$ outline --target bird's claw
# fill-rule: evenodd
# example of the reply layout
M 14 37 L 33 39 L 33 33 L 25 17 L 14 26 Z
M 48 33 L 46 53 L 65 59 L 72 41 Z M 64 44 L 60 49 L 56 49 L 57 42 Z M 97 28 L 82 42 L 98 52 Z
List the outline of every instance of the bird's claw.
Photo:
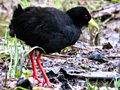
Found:
M 31 74 L 33 75 L 28 76 L 31 77 L 33 77 L 33 85 L 35 85 L 35 80 L 36 80 L 40 83 L 42 83 L 42 80 L 39 79 L 37 75 Z
M 52 83 L 49 81 L 44 81 L 42 84 L 43 87 L 45 84 L 45 82 L 48 86 L 52 86 L 57 87 L 57 85 Z

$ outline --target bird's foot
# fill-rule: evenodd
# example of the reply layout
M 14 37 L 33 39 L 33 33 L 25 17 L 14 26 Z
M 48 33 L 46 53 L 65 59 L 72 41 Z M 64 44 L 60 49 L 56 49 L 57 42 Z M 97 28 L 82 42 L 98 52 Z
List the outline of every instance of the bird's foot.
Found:
M 42 84 L 43 87 L 45 84 L 45 82 L 48 86 L 52 86 L 57 87 L 57 85 L 52 83 L 48 80 L 45 80 Z
M 28 77 L 33 77 L 33 85 L 35 85 L 35 80 L 36 80 L 40 83 L 42 83 L 42 80 L 38 78 L 37 74 L 33 74 Z

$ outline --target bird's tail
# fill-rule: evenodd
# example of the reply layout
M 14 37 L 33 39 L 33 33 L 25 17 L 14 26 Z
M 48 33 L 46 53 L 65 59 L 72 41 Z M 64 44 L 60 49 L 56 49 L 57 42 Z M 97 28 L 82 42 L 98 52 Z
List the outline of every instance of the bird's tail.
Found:
M 13 13 L 13 18 L 18 16 L 22 14 L 24 11 L 21 6 L 19 3 L 17 7 L 15 5 Z

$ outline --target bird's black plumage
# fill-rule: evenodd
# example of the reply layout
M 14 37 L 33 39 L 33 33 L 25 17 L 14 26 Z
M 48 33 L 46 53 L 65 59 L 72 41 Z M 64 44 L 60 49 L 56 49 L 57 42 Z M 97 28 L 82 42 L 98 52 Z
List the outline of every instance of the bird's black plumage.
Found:
M 59 51 L 67 46 L 73 45 L 78 39 L 81 33 L 81 30 L 82 26 L 87 25 L 88 25 L 88 21 L 92 18 L 86 8 L 82 7 L 76 7 L 71 9 L 66 12 L 50 7 L 44 7 L 46 8 L 38 7 L 30 7 L 23 9 L 22 8 L 19 4 L 18 7 L 15 8 L 11 22 L 10 26 L 10 36 L 12 36 L 16 35 L 16 37 L 24 41 L 25 41 L 26 44 L 31 46 L 31 47 L 35 46 L 39 46 L 43 48 L 44 49 L 46 53 L 61 52 Z M 41 52 L 41 51 L 39 48 L 38 50 Z M 87 15 L 87 18 L 84 16 Z

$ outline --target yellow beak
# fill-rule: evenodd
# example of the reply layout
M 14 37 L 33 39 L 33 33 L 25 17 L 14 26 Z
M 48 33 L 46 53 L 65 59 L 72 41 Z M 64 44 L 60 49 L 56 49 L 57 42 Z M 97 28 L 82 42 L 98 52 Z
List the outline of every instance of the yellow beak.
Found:
M 91 26 L 98 28 L 97 29 L 99 30 L 100 29 L 97 23 L 92 19 L 88 22 Z

